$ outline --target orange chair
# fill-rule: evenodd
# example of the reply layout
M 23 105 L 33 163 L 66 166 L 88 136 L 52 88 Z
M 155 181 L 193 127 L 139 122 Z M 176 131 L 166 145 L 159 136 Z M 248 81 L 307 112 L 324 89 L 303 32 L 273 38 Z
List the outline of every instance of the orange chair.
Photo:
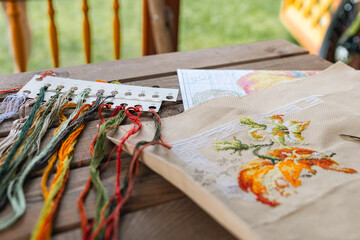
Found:
M 340 60 L 355 68 L 360 69 L 360 0 L 284 0 L 281 10 L 280 16 L 284 24 L 288 27 L 290 31 L 300 44 L 310 51 L 310 53 L 314 53 L 330 61 L 335 62 Z
M 338 7 L 342 0 L 283 0 L 280 14 L 281 20 L 300 44 L 312 53 L 319 54 L 321 46 L 328 27 L 331 21 L 331 17 Z

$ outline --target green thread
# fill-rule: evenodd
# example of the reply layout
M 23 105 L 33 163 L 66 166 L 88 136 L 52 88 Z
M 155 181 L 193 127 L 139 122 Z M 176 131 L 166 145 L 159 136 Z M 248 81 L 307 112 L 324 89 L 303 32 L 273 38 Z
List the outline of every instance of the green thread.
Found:
M 65 136 L 67 136 L 62 133 L 66 130 L 68 124 L 77 113 L 81 107 L 83 103 L 85 98 L 89 93 L 89 91 L 84 91 L 77 96 L 77 105 L 74 111 L 70 116 L 67 121 L 65 121 L 57 133 L 43 151 L 37 156 L 30 161 L 22 172 L 20 176 L 12 180 L 9 185 L 7 189 L 7 195 L 10 203 L 12 207 L 13 212 L 1 218 L 0 219 L 0 231 L 8 227 L 14 223 L 25 211 L 26 207 L 26 203 L 22 186 L 26 178 L 36 163 L 49 153 L 49 151 L 52 155 L 51 150 L 56 149 L 53 145 L 54 145 Z
M 59 98 L 60 93 L 61 89 L 56 89 L 56 94 L 50 98 L 48 102 L 46 103 L 47 107 L 42 116 L 36 124 L 35 129 L 25 141 L 24 146 L 21 151 L 14 159 L 8 168 L 8 170 L 1 181 L 0 192 L 0 196 L 3 196 L 10 180 L 14 178 L 14 175 L 21 163 L 25 161 L 33 158 L 35 153 L 38 153 L 40 146 L 42 138 L 48 129 L 53 120 L 56 118 L 62 107 L 66 103 L 68 98 L 72 92 L 70 91 L 63 95 Z
M 271 161 L 273 165 L 274 164 L 277 162 L 282 161 L 281 159 L 273 156 L 266 155 L 262 155 L 258 153 L 261 148 L 264 147 L 270 147 L 275 143 L 273 142 L 272 142 L 268 144 L 258 145 L 252 145 L 256 148 L 252 151 L 254 155 L 258 157 L 263 159 L 267 159 Z
M 240 157 L 242 155 L 241 152 L 250 148 L 250 146 L 246 144 L 244 144 L 234 136 L 233 135 L 234 140 L 233 142 L 225 141 L 218 141 L 216 142 L 217 146 L 215 146 L 216 151 L 221 151 L 232 150 L 234 151 L 230 154 L 234 154 L 237 152 Z
M 271 160 L 274 165 L 276 161 L 281 161 L 281 159 L 272 156 L 262 155 L 258 153 L 260 149 L 264 147 L 269 147 L 269 148 L 275 143 L 272 141 L 268 144 L 245 144 L 241 142 L 242 141 L 238 139 L 234 136 L 233 135 L 234 141 L 217 141 L 214 143 L 218 145 L 215 146 L 216 151 L 222 151 L 233 150 L 232 154 L 238 153 L 239 156 L 242 156 L 242 151 L 245 151 L 254 148 L 252 152 L 256 156 L 260 158 Z
M 94 229 L 98 226 L 102 210 L 108 201 L 107 192 L 100 179 L 100 173 L 99 168 L 100 164 L 104 157 L 105 153 L 106 139 L 106 135 L 107 129 L 117 126 L 119 126 L 126 116 L 125 111 L 121 110 L 117 115 L 111 118 L 100 126 L 98 137 L 94 147 L 94 153 L 89 167 L 91 180 L 96 190 L 97 194 L 96 207 L 95 218 Z
M 261 129 L 265 130 L 267 129 L 267 125 L 263 124 L 259 124 L 253 121 L 251 118 L 247 117 L 240 117 L 239 122 L 244 125 L 246 125 L 251 128 Z
M 36 170 L 40 168 L 43 163 L 45 163 L 48 158 L 52 156 L 52 155 L 60 145 L 61 141 L 79 127 L 82 123 L 90 120 L 92 115 L 99 109 L 100 105 L 104 103 L 107 99 L 113 97 L 113 95 L 111 95 L 102 99 L 102 93 L 97 93 L 97 98 L 95 102 L 89 110 L 74 121 L 70 123 L 64 128 L 62 132 L 59 131 L 42 152 L 30 161 L 23 170 L 18 178 L 15 179 L 10 182 L 9 187 L 7 193 L 8 198 L 13 210 L 13 212 L 0 219 L 0 230 L 5 229 L 16 221 L 25 211 L 26 207 L 26 203 L 23 190 L 23 184 L 27 177 L 31 172 Z M 69 118 L 68 121 L 73 120 Z
M 33 107 L 28 119 L 27 120 L 24 125 L 17 141 L 13 148 L 12 148 L 1 169 L 0 174 L 0 180 L 1 180 L 4 174 L 7 169 L 11 159 L 13 158 L 18 148 L 19 148 L 23 141 L 26 136 L 26 134 L 31 126 L 32 123 L 36 112 L 40 106 L 44 98 L 45 92 L 48 88 L 49 87 L 45 86 L 40 89 L 40 90 L 38 98 L 36 102 Z

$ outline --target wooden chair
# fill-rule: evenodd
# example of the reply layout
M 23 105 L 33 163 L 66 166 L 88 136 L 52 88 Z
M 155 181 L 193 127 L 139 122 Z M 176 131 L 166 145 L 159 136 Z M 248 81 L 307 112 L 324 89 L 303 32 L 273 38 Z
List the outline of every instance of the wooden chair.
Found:
M 338 7 L 342 0 L 283 0 L 280 14 L 281 20 L 303 47 L 310 51 L 310 53 L 319 54 L 321 46 L 328 27 L 331 21 L 331 17 Z
M 148 55 L 168 52 L 177 51 L 178 40 L 179 10 L 180 0 L 143 0 L 143 32 L 142 51 L 143 55 Z M 22 72 L 26 71 L 31 43 L 31 35 L 26 12 L 26 4 L 25 0 L 3 0 L 3 7 L 6 13 L 9 24 L 11 38 L 11 42 L 16 72 Z M 57 28 L 55 21 L 55 10 L 53 6 L 53 0 L 47 0 L 48 4 L 50 44 L 53 63 L 53 67 L 59 67 L 59 52 Z M 82 0 L 83 24 L 83 40 L 86 63 L 91 63 L 91 52 L 92 46 L 91 41 L 90 20 L 88 14 L 90 10 L 87 0 Z M 118 0 L 113 0 L 113 33 L 114 59 L 120 59 L 121 54 L 120 43 L 121 35 L 120 31 L 121 27 L 119 16 L 120 5 Z

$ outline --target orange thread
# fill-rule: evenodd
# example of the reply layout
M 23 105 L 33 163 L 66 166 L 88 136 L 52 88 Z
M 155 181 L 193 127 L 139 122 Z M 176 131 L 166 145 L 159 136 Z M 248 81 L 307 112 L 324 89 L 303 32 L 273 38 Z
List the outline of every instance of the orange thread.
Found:
M 105 83 L 109 83 L 107 81 L 99 79 L 97 79 L 96 82 Z
M 46 70 L 42 76 L 40 76 L 40 79 L 42 79 L 48 75 L 55 77 L 56 77 L 56 74 L 51 70 Z
M 0 91 L 0 94 L 9 92 L 21 89 L 23 87 L 15 87 L 17 88 L 7 89 L 9 90 L 4 90 Z
M 50 173 L 57 158 L 57 152 L 55 152 L 50 159 L 49 158 L 48 164 L 44 171 L 41 182 L 41 186 L 44 199 L 46 200 L 48 195 L 48 190 L 46 184 L 48 180 L 48 177 Z M 63 106 L 58 115 L 60 121 L 60 125 L 56 128 L 53 134 L 55 136 L 56 134 L 59 130 L 60 129 L 63 122 L 67 120 L 66 116 L 63 113 L 63 111 L 68 108 L 75 108 L 77 104 L 73 103 L 67 103 L 67 104 Z
M 50 239 L 51 235 L 52 227 L 52 222 L 55 216 L 59 204 L 65 189 L 66 185 L 64 183 L 61 187 L 61 188 L 55 199 L 53 207 L 51 210 L 51 211 L 44 221 L 44 224 L 37 236 L 38 239 Z M 64 178 L 64 182 L 68 182 L 67 181 L 69 174 L 70 171 L 68 169 Z
M 42 181 L 42 186 L 43 194 L 45 199 L 45 203 L 40 216 L 38 224 L 35 228 L 34 234 L 33 236 L 38 239 L 49 239 L 51 233 L 53 220 L 56 214 L 57 208 L 64 190 L 66 181 L 68 177 L 69 171 L 69 165 L 71 158 L 68 156 L 73 152 L 77 138 L 82 131 L 85 125 L 84 121 L 79 127 L 75 129 L 63 143 L 58 153 L 58 157 L 59 159 L 56 173 L 54 178 L 52 181 L 48 191 L 46 189 L 46 183 L 48 175 L 56 159 L 56 154 L 53 155 L 51 161 L 51 167 L 46 168 L 46 175 L 44 174 Z M 76 116 L 71 120 L 75 120 L 80 114 L 82 114 L 89 109 L 89 106 L 83 105 L 79 110 Z M 60 113 L 59 116 L 63 122 L 66 118 L 63 114 L 64 107 Z M 73 106 L 76 104 L 69 104 L 69 106 Z M 50 208 L 51 210 L 50 212 L 46 211 Z M 51 195 L 53 197 L 50 199 L 49 199 Z M 61 125 L 57 128 L 59 129 Z
M 102 110 L 105 106 L 106 109 L 111 109 L 111 104 L 102 104 L 99 108 L 99 109 L 98 111 L 101 122 L 102 123 L 106 122 L 105 121 L 102 115 Z
M 86 211 L 84 205 L 84 200 L 88 193 L 90 189 L 91 185 L 91 178 L 89 177 L 84 189 L 80 195 L 77 202 L 78 206 L 79 213 L 81 221 L 81 225 L 82 233 L 84 237 L 84 239 L 86 235 L 88 222 L 87 217 Z

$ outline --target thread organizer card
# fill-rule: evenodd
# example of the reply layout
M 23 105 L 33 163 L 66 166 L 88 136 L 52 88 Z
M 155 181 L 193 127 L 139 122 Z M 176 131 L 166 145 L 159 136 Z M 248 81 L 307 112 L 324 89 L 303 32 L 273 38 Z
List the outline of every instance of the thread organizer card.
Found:
M 74 96 L 85 90 L 91 91 L 85 101 L 90 103 L 96 100 L 96 93 L 101 92 L 105 96 L 115 95 L 113 96 L 115 97 L 109 98 L 109 102 L 112 103 L 112 107 L 121 105 L 132 106 L 132 107 L 141 105 L 144 111 L 148 111 L 150 109 L 154 109 L 155 111 L 159 111 L 162 101 L 176 101 L 179 90 L 177 89 L 147 87 L 119 84 L 112 84 L 101 82 L 96 82 L 48 76 L 42 78 L 40 75 L 35 75 L 20 91 L 19 93 L 27 93 L 29 98 L 35 98 L 41 87 L 46 86 L 50 87 L 45 94 L 44 100 L 48 100 L 51 96 L 55 95 L 55 88 L 61 88 L 61 92 L 65 92 L 70 90 L 74 90 Z M 70 101 L 75 102 L 75 96 Z

